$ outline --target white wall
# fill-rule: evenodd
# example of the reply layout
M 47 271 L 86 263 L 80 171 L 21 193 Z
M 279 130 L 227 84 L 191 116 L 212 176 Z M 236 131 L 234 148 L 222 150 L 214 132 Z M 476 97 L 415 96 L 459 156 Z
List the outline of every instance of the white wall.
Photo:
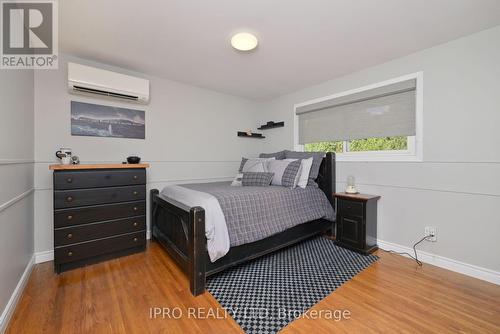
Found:
M 136 108 L 140 106 L 93 99 L 71 95 L 66 92 L 66 60 L 108 68 L 108 66 L 61 55 L 60 71 L 38 71 L 35 75 L 35 247 L 37 252 L 52 251 L 52 184 L 48 164 L 55 162 L 54 153 L 61 146 L 71 147 L 83 162 L 118 162 L 128 155 L 137 154 L 153 165 L 148 174 L 148 187 L 160 188 L 168 183 L 232 178 L 242 155 L 252 156 L 262 151 L 275 151 L 293 147 L 293 105 L 302 102 L 420 71 L 424 74 L 424 113 L 423 162 L 338 162 L 337 167 L 337 188 L 343 189 L 347 175 L 355 175 L 361 192 L 380 194 L 378 235 L 380 240 L 409 247 L 424 234 L 424 226 L 438 226 L 438 243 L 424 243 L 420 248 L 430 253 L 500 272 L 499 252 L 500 221 L 495 209 L 500 206 L 500 138 L 499 125 L 500 85 L 500 26 L 492 29 L 376 66 L 266 102 L 255 102 L 150 76 L 152 103 L 146 107 L 146 140 L 70 136 L 70 101 L 75 100 Z M 286 127 L 265 131 L 266 140 L 237 138 L 235 131 L 254 127 L 269 120 L 286 122 Z
M 500 205 L 500 26 L 346 76 L 272 100 L 262 112 L 259 121 L 285 121 L 286 125 L 284 129 L 271 130 L 266 133 L 265 152 L 293 147 L 293 108 L 294 104 L 356 88 L 423 70 L 424 82 L 424 112 L 423 163 L 393 162 L 338 162 L 337 186 L 339 190 L 344 189 L 347 175 L 354 175 L 361 191 L 381 195 L 378 217 L 378 236 L 381 240 L 409 247 L 424 234 L 424 226 L 438 226 L 438 243 L 427 242 L 419 248 L 441 256 L 500 272 L 500 242 L 500 218 L 497 211 Z
M 23 273 L 29 265 L 33 255 L 33 161 L 34 154 L 33 145 L 34 141 L 33 132 L 33 117 L 34 81 L 33 71 L 27 70 L 0 70 L 0 233 L 0 333 L 4 329 L 12 309 L 5 306 L 15 304 L 16 293 L 14 293 Z
M 48 169 L 48 165 L 56 162 L 54 152 L 60 147 L 70 147 L 83 163 L 98 162 L 120 162 L 130 155 L 138 155 L 146 162 L 152 163 L 148 172 L 148 189 L 155 187 L 160 189 L 166 184 L 176 182 L 217 180 L 234 178 L 242 155 L 252 156 L 258 154 L 260 146 L 259 140 L 236 137 L 236 130 L 255 128 L 257 103 L 244 99 L 159 78 L 146 76 L 121 69 L 87 61 L 62 54 L 59 61 L 59 71 L 36 71 L 35 77 L 35 252 L 44 252 L 53 250 L 52 174 Z M 72 95 L 67 92 L 67 60 L 139 76 L 149 79 L 151 88 L 151 103 L 146 106 Z M 70 136 L 70 100 L 119 106 L 129 108 L 146 110 L 146 140 Z

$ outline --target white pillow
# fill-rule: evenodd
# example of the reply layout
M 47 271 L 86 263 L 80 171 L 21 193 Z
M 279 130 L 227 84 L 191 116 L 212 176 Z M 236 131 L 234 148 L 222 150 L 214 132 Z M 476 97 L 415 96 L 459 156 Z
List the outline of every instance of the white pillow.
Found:
M 312 156 L 311 158 L 301 160 L 301 170 L 299 178 L 297 185 L 298 186 L 302 188 L 306 188 L 307 184 L 308 184 L 309 176 L 313 161 L 313 160 Z
M 263 162 L 259 162 L 250 166 L 247 168 L 246 169 L 244 165 L 243 172 L 266 172 L 267 170 L 266 166 L 268 162 L 264 161 Z
M 251 165 L 246 171 L 244 167 L 244 172 L 265 172 L 264 164 L 267 162 L 259 162 L 255 164 L 251 164 Z M 231 184 L 231 186 L 242 186 L 242 183 L 243 173 L 238 173 L 234 179 Z
M 231 186 L 242 186 L 242 183 L 243 173 L 238 173 L 234 179 L 231 184 Z
M 268 163 L 273 160 L 275 160 L 275 158 L 251 158 L 253 159 L 248 159 L 244 164 L 241 171 L 244 172 L 267 172 L 268 170 Z M 259 164 L 263 166 L 264 170 L 251 170 L 255 165 L 259 165 Z

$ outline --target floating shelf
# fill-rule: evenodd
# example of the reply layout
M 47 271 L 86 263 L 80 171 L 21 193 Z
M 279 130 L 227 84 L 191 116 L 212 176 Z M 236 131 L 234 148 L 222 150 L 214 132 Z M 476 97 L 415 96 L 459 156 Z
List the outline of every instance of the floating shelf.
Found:
M 261 130 L 265 130 L 275 128 L 284 127 L 284 121 L 280 122 L 276 122 L 270 121 L 271 122 L 267 122 L 267 124 L 262 125 L 257 129 Z
M 246 132 L 240 131 L 238 131 L 237 134 L 238 137 L 240 137 L 257 138 L 262 139 L 266 137 L 261 134 L 259 133 L 253 133 L 250 135 L 249 136 Z

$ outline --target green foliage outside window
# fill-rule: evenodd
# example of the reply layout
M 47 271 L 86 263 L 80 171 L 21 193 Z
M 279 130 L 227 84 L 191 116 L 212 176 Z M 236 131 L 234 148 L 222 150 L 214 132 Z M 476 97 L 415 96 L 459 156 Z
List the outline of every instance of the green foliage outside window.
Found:
M 407 150 L 407 136 L 401 136 L 399 137 L 371 138 L 365 139 L 353 140 L 349 142 L 349 151 L 374 151 L 397 150 Z
M 367 151 L 379 151 L 402 150 L 407 150 L 407 136 L 400 136 L 398 137 L 373 138 L 353 140 L 348 142 L 348 151 L 352 152 Z M 305 144 L 305 151 L 312 152 L 317 151 L 343 153 L 343 141 L 337 141 L 335 142 L 322 142 Z
M 305 151 L 310 152 L 330 152 L 341 153 L 343 150 L 343 143 L 342 141 L 338 141 L 336 142 L 321 142 L 315 143 L 305 144 Z

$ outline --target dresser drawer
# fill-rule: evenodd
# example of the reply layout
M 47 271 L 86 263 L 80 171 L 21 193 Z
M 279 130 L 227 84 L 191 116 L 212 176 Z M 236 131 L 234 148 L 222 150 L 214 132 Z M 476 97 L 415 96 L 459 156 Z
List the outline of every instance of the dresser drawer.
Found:
M 340 214 L 343 215 L 352 216 L 363 217 L 363 204 L 362 202 L 350 201 L 342 199 L 338 199 L 338 203 L 339 207 L 338 209 Z
M 56 210 L 54 213 L 54 227 L 57 228 L 65 227 L 103 221 L 130 217 L 135 216 L 141 216 L 146 214 L 146 201 L 137 201 L 135 202 L 121 203 L 119 204 L 103 205 L 70 209 L 66 209 Z
M 107 254 L 126 249 L 145 245 L 146 241 L 146 234 L 145 230 L 140 232 L 127 234 L 103 239 L 60 247 L 56 247 L 54 251 L 57 264 L 65 263 L 105 254 Z
M 100 204 L 114 203 L 138 200 L 144 200 L 146 197 L 146 186 L 142 185 L 137 186 L 119 187 L 72 190 L 56 191 L 54 193 L 54 206 L 56 209 L 72 207 L 86 206 Z
M 54 234 L 54 243 L 56 247 L 76 243 L 122 234 L 141 231 L 146 229 L 146 220 L 145 216 L 140 216 L 138 217 L 128 218 L 110 221 L 102 222 L 64 228 L 55 229 Z
M 71 171 L 58 171 L 54 173 L 54 190 L 64 190 L 84 188 L 97 188 L 115 186 L 137 185 L 146 184 L 146 173 L 145 169 L 128 169 L 118 170 L 93 170 Z

